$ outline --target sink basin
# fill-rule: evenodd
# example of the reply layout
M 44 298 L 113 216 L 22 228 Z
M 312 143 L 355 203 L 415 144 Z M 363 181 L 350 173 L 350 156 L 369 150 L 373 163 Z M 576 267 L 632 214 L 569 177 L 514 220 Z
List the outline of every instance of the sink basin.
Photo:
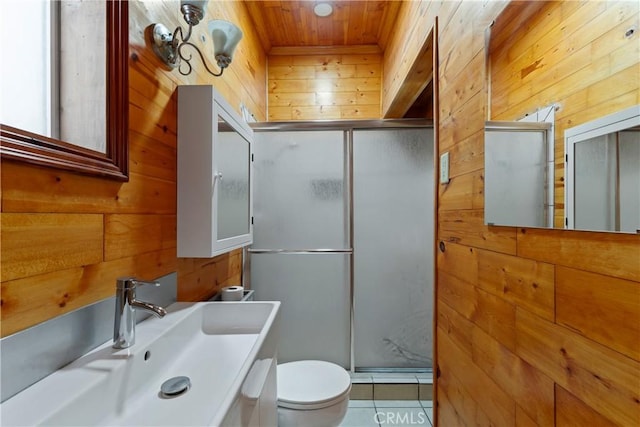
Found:
M 118 350 L 112 348 L 110 341 L 49 376 L 0 405 L 2 425 L 127 425 L 131 426 L 160 425 L 225 425 L 225 419 L 239 399 L 246 398 L 246 390 L 254 390 L 253 394 L 259 394 L 266 375 L 255 374 L 263 366 L 275 368 L 278 302 L 211 302 L 207 303 L 175 303 L 168 308 L 168 313 L 163 319 L 151 318 L 137 325 L 136 343 L 128 349 Z M 167 380 L 179 376 L 190 377 L 191 385 L 189 390 L 175 397 L 167 397 L 160 392 L 162 384 Z

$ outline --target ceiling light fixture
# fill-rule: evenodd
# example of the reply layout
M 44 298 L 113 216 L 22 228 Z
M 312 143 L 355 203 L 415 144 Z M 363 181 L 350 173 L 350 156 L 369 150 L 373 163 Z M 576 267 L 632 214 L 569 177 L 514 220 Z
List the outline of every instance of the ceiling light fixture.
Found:
M 241 30 L 235 25 L 227 21 L 215 20 L 209 22 L 208 27 L 214 46 L 214 56 L 221 71 L 216 73 L 209 68 L 202 53 L 197 46 L 189 41 L 192 34 L 192 27 L 198 25 L 203 18 L 208 0 L 181 0 L 181 8 L 184 18 L 188 25 L 187 33 L 185 37 L 182 27 L 178 26 L 172 34 L 167 27 L 159 23 L 153 25 L 152 32 L 153 43 L 152 47 L 157 56 L 171 69 L 179 67 L 179 72 L 184 75 L 190 74 L 193 69 L 191 63 L 192 55 L 185 56 L 182 50 L 186 45 L 193 48 L 199 55 L 206 70 L 213 76 L 221 76 L 225 68 L 230 65 L 235 48 L 243 35 Z M 181 64 L 186 64 L 187 68 L 184 72 Z
M 329 3 L 319 3 L 314 6 L 314 13 L 319 17 L 325 17 L 329 16 L 333 12 L 333 8 L 331 4 Z

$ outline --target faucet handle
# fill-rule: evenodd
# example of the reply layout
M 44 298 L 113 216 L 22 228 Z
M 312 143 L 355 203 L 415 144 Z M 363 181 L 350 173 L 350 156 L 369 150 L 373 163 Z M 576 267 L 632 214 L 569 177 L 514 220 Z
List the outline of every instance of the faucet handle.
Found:
M 138 286 L 147 285 L 157 287 L 161 286 L 162 285 L 158 282 L 152 281 L 143 281 L 135 279 L 131 279 L 131 282 L 135 285 L 133 286 Z
M 138 286 L 145 285 L 160 286 L 160 282 L 155 282 L 145 281 L 139 280 L 134 277 L 123 277 L 117 279 L 117 283 L 116 285 L 117 289 L 134 289 Z

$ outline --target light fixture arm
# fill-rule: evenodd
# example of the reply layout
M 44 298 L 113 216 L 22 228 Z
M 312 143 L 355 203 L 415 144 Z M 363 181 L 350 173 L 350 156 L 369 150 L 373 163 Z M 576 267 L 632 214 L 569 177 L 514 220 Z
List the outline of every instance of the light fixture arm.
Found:
M 183 54 L 182 50 L 185 46 L 189 46 L 193 48 L 198 54 L 207 72 L 212 75 L 216 77 L 221 76 L 225 70 L 221 66 L 219 73 L 215 73 L 209 68 L 205 59 L 202 53 L 197 46 L 190 42 L 185 41 L 179 44 L 177 49 L 178 55 L 183 62 L 180 64 L 179 69 L 180 74 L 185 75 L 189 75 L 193 69 L 192 65 L 189 63 L 192 59 L 192 54 L 187 57 Z M 182 64 L 186 64 L 188 68 L 185 73 L 182 69 Z
M 172 41 L 172 45 L 174 48 L 178 48 L 178 46 L 181 42 L 184 43 L 189 41 L 192 34 L 192 31 L 193 25 L 189 23 L 188 26 L 188 30 L 187 35 L 188 36 L 184 37 L 182 27 L 180 26 L 176 27 L 175 32 L 174 30 Z M 178 39 L 178 32 L 180 36 L 180 39 Z

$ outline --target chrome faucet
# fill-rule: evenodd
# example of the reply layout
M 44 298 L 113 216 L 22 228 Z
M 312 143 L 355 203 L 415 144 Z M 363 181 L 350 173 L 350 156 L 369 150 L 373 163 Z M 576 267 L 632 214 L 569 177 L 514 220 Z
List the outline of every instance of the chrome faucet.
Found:
M 156 282 L 144 282 L 131 277 L 117 279 L 116 300 L 114 324 L 113 348 L 120 349 L 128 348 L 135 343 L 135 309 L 142 309 L 150 312 L 159 317 L 163 317 L 166 313 L 165 309 L 156 305 L 136 300 L 136 286 L 147 285 L 159 286 L 160 284 Z

